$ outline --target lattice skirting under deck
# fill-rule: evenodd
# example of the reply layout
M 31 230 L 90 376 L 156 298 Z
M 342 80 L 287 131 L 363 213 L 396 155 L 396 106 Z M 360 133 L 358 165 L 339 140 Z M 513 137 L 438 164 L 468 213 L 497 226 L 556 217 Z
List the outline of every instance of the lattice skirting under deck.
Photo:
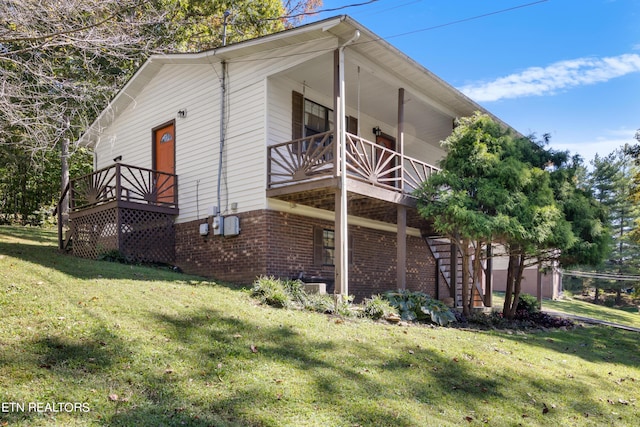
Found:
M 72 246 L 73 255 L 81 257 L 96 259 L 101 255 L 113 251 L 117 251 L 129 261 L 142 262 L 173 263 L 175 259 L 175 233 L 173 216 L 167 214 L 142 210 L 119 208 L 114 207 L 77 216 L 71 220 Z

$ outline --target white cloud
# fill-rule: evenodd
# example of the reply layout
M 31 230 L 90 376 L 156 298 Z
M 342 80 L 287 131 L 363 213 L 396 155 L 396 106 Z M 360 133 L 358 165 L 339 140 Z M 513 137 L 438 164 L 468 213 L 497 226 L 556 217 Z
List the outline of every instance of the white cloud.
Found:
M 553 138 L 550 144 L 551 148 L 558 150 L 567 150 L 574 154 L 580 154 L 587 166 L 596 154 L 603 157 L 622 147 L 626 144 L 634 145 L 637 142 L 634 137 L 636 131 L 631 129 L 604 130 L 603 135 L 598 136 L 591 140 L 561 143 L 554 143 Z
M 578 86 L 587 85 L 603 82 L 632 73 L 640 72 L 640 54 L 625 54 L 616 57 L 594 58 L 581 58 L 557 62 L 546 67 L 532 67 L 518 73 L 499 78 L 494 81 L 467 85 L 460 88 L 461 91 L 471 98 L 479 102 L 495 101 L 503 99 L 552 94 L 560 90 Z

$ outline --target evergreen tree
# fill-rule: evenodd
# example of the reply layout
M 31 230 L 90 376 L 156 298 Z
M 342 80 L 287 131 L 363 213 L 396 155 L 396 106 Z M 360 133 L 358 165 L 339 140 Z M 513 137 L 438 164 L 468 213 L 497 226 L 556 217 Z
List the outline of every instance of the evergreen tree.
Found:
M 606 261 L 597 271 L 610 274 L 627 275 L 636 275 L 640 273 L 640 260 L 638 256 L 640 248 L 632 233 L 635 223 L 640 216 L 640 212 L 632 197 L 633 189 L 633 178 L 639 172 L 629 152 L 630 147 L 624 146 L 604 157 L 596 156 L 592 162 L 593 170 L 590 176 L 590 180 L 594 196 L 607 208 L 607 218 L 611 232 L 610 255 Z M 599 290 L 604 288 L 616 290 L 616 304 L 621 304 L 621 291 L 629 286 L 629 282 L 598 279 L 594 282 L 596 290 L 595 301 L 599 300 Z

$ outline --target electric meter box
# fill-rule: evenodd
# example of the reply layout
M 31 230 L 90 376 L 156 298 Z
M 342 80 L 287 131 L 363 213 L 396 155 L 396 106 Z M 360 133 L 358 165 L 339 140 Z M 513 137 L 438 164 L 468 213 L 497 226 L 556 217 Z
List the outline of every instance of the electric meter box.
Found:
M 226 237 L 237 236 L 240 232 L 240 224 L 239 217 L 235 216 L 228 216 L 224 218 L 224 236 Z

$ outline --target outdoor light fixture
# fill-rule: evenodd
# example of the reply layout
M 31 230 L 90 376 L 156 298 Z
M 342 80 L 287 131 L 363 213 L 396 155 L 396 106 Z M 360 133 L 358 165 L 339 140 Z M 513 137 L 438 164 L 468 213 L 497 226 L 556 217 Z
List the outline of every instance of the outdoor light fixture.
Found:
M 375 136 L 379 136 L 383 133 L 382 132 L 379 126 L 377 126 L 373 128 L 372 131 Z
M 122 159 L 122 155 L 120 155 L 116 157 L 112 160 L 116 163 L 120 162 Z

